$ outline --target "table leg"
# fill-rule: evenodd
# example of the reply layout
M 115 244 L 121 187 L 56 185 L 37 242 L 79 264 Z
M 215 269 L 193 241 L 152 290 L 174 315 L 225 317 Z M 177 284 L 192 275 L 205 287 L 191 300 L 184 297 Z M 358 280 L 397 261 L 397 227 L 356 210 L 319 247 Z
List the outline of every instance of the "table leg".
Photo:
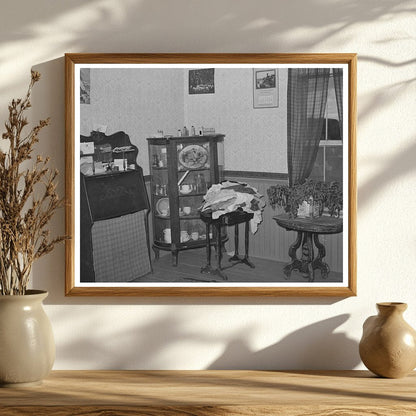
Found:
M 233 256 L 229 258 L 229 261 L 240 261 L 239 254 L 239 226 L 237 223 L 234 227 L 234 239 L 235 251 Z
M 231 257 L 230 257 L 229 261 L 233 262 L 237 262 L 233 265 L 240 263 L 246 264 L 248 266 L 255 269 L 255 265 L 251 262 L 250 262 L 248 258 L 249 246 L 249 223 L 247 220 L 245 223 L 245 253 L 244 257 L 240 257 L 239 254 L 239 233 L 238 229 L 239 225 L 237 223 L 235 226 L 235 254 Z
M 217 261 L 217 267 L 215 270 L 211 265 L 211 253 L 210 224 L 206 223 L 206 250 L 207 262 L 206 266 L 201 268 L 201 273 L 216 275 L 220 277 L 224 280 L 228 280 L 227 276 L 221 271 L 221 261 L 222 257 L 221 242 L 221 226 L 219 223 L 215 225 L 216 231 L 216 242 L 215 247 L 216 245 Z
M 171 251 L 172 255 L 172 266 L 173 266 L 177 267 L 178 263 L 178 252 L 180 252 L 176 249 L 175 249 Z
M 160 257 L 160 251 L 157 247 L 153 246 L 152 247 L 152 248 L 154 252 L 155 257 L 155 261 L 158 261 Z
M 313 269 L 320 269 L 322 278 L 326 279 L 327 278 L 330 271 L 328 264 L 322 261 L 326 254 L 325 246 L 319 241 L 319 236 L 318 234 L 314 234 L 314 243 L 318 250 L 318 254 L 316 258 L 313 260 L 313 264 L 312 265 Z
M 206 257 L 207 261 L 206 266 L 201 268 L 201 273 L 211 273 L 213 269 L 212 270 L 211 263 L 211 250 L 210 231 L 210 224 L 206 222 Z
M 300 246 L 302 239 L 302 232 L 298 231 L 296 240 L 289 248 L 289 257 L 293 260 L 289 264 L 285 266 L 283 270 L 287 280 L 290 276 L 292 271 L 295 270 L 300 270 L 302 265 L 301 261 L 299 260 L 298 259 L 296 254 L 297 250 Z
M 222 267 L 221 266 L 222 257 L 221 236 L 221 225 L 219 221 L 216 225 L 216 237 L 217 257 L 217 268 L 215 272 L 218 276 L 222 277 L 224 280 L 228 280 L 227 276 L 221 271 Z
M 252 268 L 256 268 L 255 267 L 253 263 L 249 261 L 249 237 L 249 221 L 246 221 L 245 224 L 245 255 L 243 259 L 242 258 L 242 263 L 246 264 L 247 265 Z
M 312 240 L 312 233 L 308 232 L 304 232 L 304 237 L 302 247 L 302 255 L 301 260 L 302 264 L 301 271 L 306 277 L 309 277 L 309 282 L 314 282 L 314 270 L 313 266 L 314 252 Z

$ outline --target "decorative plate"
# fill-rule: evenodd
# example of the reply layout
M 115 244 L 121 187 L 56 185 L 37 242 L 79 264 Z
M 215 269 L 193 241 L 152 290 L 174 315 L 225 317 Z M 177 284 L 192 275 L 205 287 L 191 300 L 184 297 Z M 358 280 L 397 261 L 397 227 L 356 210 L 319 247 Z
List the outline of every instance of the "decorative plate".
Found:
M 207 150 L 203 147 L 199 145 L 188 145 L 180 151 L 179 156 L 179 163 L 187 169 L 197 169 L 201 168 L 205 166 L 208 160 L 208 154 Z
M 156 204 L 156 211 L 157 211 L 159 215 L 163 216 L 163 212 L 169 211 L 169 199 L 167 198 L 162 198 L 158 200 Z

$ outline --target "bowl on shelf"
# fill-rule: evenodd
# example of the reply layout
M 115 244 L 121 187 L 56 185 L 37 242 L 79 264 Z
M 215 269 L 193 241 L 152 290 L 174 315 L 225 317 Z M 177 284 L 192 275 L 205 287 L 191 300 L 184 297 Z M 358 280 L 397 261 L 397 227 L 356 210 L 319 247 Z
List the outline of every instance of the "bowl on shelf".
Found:
M 160 216 L 168 216 L 169 210 L 169 199 L 167 198 L 162 198 L 158 200 L 155 207 L 157 212 Z
M 192 185 L 189 184 L 179 185 L 179 191 L 181 195 L 185 195 L 190 194 L 193 190 L 193 189 Z

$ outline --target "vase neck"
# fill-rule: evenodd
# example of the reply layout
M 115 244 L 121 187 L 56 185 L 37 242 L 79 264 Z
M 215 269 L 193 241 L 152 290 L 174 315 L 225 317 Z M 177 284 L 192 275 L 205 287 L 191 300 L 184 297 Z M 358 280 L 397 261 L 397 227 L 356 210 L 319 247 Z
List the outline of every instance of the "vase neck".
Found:
M 405 310 L 407 309 L 407 305 L 406 303 L 396 302 L 385 302 L 381 303 L 377 303 L 377 308 L 379 312 L 380 315 L 387 316 L 391 315 L 396 314 L 402 315 Z

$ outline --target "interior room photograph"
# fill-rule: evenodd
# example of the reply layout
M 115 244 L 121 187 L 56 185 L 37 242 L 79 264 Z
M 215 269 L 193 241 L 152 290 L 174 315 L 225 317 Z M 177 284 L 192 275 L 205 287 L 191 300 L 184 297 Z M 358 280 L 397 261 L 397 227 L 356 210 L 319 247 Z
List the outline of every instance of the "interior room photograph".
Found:
M 68 0 L 2 1 L 0 19 L 0 416 L 416 416 L 416 47 L 416 0 Z
M 343 68 L 278 67 L 272 68 L 233 67 L 201 68 L 194 64 L 192 68 L 80 68 L 80 146 L 80 282 L 343 282 L 343 150 Z M 240 215 L 220 228 L 220 261 L 217 249 L 217 231 L 212 217 L 212 213 Z M 315 217 L 314 245 L 297 225 L 296 221 Z M 320 261 L 309 272 L 306 259 L 310 257 L 310 264 L 317 256 Z M 213 245 L 215 250 L 207 263 L 206 247 Z M 289 250 L 293 245 L 296 259 L 292 261 Z M 287 193 L 293 187 L 297 189 L 297 195 Z M 143 184 L 133 190 L 135 182 Z

